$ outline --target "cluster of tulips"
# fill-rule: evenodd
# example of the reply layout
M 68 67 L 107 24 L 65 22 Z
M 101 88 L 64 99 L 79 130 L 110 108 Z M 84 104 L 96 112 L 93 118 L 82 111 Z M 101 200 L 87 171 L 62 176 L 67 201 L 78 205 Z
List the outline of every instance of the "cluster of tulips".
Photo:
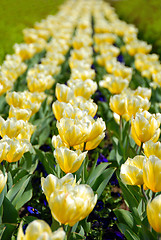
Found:
M 10 107 L 7 120 L 0 116 L 0 147 L 1 151 L 0 162 L 17 163 L 14 167 L 19 166 L 19 161 L 25 153 L 36 154 L 37 147 L 31 145 L 31 136 L 36 130 L 36 125 L 31 124 L 30 120 L 40 109 L 43 102 L 47 98 L 47 104 L 51 105 L 54 92 L 57 100 L 52 103 L 52 110 L 55 116 L 58 135 L 52 136 L 51 142 L 54 149 L 53 154 L 59 170 L 59 175 L 50 174 L 41 178 L 42 193 L 44 193 L 53 218 L 61 227 L 54 231 L 53 223 L 51 227 L 43 220 L 35 220 L 28 224 L 24 233 L 23 227 L 24 223 L 20 223 L 17 236 L 18 240 L 34 239 L 32 240 L 48 239 L 57 240 L 70 239 L 71 231 L 76 230 L 78 222 L 86 218 L 93 210 L 97 202 L 97 196 L 81 174 L 82 179 L 76 181 L 77 173 L 88 166 L 88 151 L 96 149 L 105 137 L 106 125 L 104 120 L 97 116 L 98 106 L 91 97 L 97 92 L 107 88 L 110 103 L 105 103 L 112 112 L 112 117 L 120 128 L 119 142 L 123 148 L 131 144 L 136 156 L 129 156 L 127 160 L 123 159 L 118 167 L 118 177 L 124 186 L 137 186 L 142 192 L 142 208 L 146 207 L 145 213 L 152 228 L 157 232 L 161 233 L 160 215 L 161 207 L 161 187 L 160 183 L 161 175 L 161 143 L 159 142 L 161 117 L 161 113 L 150 113 L 152 91 L 161 86 L 161 66 L 158 54 L 150 54 L 152 46 L 137 38 L 137 28 L 120 20 L 114 10 L 107 2 L 95 0 L 77 0 L 67 0 L 61 7 L 56 16 L 50 16 L 38 23 L 35 23 L 34 28 L 24 29 L 24 43 L 14 45 L 15 54 L 7 56 L 0 69 L 0 95 L 5 94 L 6 101 Z M 56 76 L 61 73 L 61 65 L 65 62 L 67 54 L 71 55 L 68 60 L 70 71 L 70 77 L 66 83 L 58 83 Z M 134 71 L 138 71 L 145 81 L 149 82 L 149 88 L 139 86 L 132 90 L 129 85 L 133 81 Z M 26 74 L 26 83 L 28 90 L 20 92 L 13 91 L 16 80 L 24 73 Z M 8 169 L 3 166 L 0 171 L 0 193 L 6 192 L 7 174 Z M 41 51 L 45 51 L 45 54 L 38 63 L 29 68 L 27 64 L 28 60 Z M 100 81 L 96 82 L 97 72 L 95 65 L 101 67 L 105 73 Z M 127 66 L 118 59 L 121 55 L 130 57 L 132 64 Z M 126 133 L 129 143 L 124 144 L 123 139 L 126 124 L 129 128 Z M 124 43 L 120 47 L 117 43 L 118 39 Z M 9 171 L 8 176 L 11 184 L 11 175 Z M 125 231 L 120 227 L 121 231 L 125 234 Z M 2 203 L 0 198 L 0 208 Z

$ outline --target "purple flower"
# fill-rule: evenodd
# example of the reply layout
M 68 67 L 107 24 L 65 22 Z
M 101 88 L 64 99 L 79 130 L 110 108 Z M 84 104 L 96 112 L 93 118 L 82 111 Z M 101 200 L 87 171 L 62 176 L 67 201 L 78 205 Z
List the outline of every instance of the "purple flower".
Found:
M 104 162 L 108 162 L 108 161 L 103 154 L 100 154 L 97 160 L 97 165 L 99 165 L 99 164 Z
M 27 210 L 30 214 L 35 215 L 39 215 L 39 214 L 38 210 L 34 208 L 31 206 L 27 206 Z
M 124 63 L 124 59 L 122 54 L 121 54 L 117 57 L 117 61 L 121 62 L 119 63 Z
M 99 211 L 100 211 L 104 208 L 104 204 L 102 200 L 98 200 L 96 205 L 94 209 L 94 210 Z

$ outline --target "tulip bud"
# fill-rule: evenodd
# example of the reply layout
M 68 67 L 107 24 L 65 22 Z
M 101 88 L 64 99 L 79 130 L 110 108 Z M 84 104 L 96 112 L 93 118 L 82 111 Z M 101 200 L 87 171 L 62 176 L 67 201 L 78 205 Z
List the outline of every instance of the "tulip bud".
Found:
M 161 224 L 160 226 L 161 218 L 161 214 L 160 216 L 161 208 L 161 195 L 158 195 L 158 196 L 154 198 L 151 202 L 149 201 L 147 205 L 147 216 L 149 223 L 156 232 L 161 233 Z
M 80 167 L 82 163 L 86 156 L 87 152 L 83 152 L 83 154 L 80 150 L 74 151 L 67 149 L 69 148 L 65 148 L 59 147 L 61 148 L 56 148 L 54 152 L 54 156 L 55 156 L 57 162 L 62 170 L 66 173 L 72 173 L 77 171 Z
M 155 156 L 153 155 L 151 155 L 144 164 L 143 167 L 143 180 L 146 186 L 154 192 L 160 192 L 161 190 L 161 183 L 160 185 L 161 177 L 161 160 Z
M 56 240 L 64 240 L 65 236 L 65 233 L 63 229 L 61 228 L 60 227 L 57 231 L 53 232 L 52 231 L 50 227 L 45 221 L 41 220 L 34 220 L 27 226 L 25 234 L 23 233 L 22 222 L 21 223 L 18 232 L 17 240 L 30 240 L 28 239 L 37 240 L 45 240 L 49 239 Z
M 142 185 L 143 183 L 143 162 L 145 161 L 145 157 L 140 155 L 136 156 L 133 159 L 129 158 L 127 160 L 124 164 L 121 165 L 120 176 L 121 179 L 123 183 L 130 185 Z
M 1 170 L 0 171 L 0 194 L 2 192 L 7 181 L 7 173 L 4 174 L 6 175 L 3 174 Z

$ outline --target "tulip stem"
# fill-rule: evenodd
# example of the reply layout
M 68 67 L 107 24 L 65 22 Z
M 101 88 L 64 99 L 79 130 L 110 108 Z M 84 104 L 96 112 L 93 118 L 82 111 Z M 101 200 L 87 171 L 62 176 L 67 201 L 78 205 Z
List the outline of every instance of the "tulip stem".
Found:
M 70 238 L 71 233 L 72 229 L 73 228 L 69 226 L 69 228 L 67 234 L 67 240 L 71 239 Z
M 120 116 L 120 142 L 122 142 L 122 116 Z
M 143 185 L 141 185 L 141 187 L 142 193 L 146 200 L 147 202 L 148 200 L 148 198 L 144 190 Z
M 140 151 L 139 149 L 139 155 L 140 155 L 142 150 L 143 144 L 141 141 Z
M 84 142 L 83 151 L 83 153 L 86 149 L 86 142 Z

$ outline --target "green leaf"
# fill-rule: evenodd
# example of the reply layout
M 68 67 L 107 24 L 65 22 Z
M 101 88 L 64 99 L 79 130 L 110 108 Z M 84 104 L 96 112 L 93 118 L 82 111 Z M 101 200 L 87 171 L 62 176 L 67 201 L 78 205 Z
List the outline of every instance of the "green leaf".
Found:
M 43 130 L 39 136 L 39 144 L 40 146 L 44 144 L 49 136 L 50 134 L 50 127 L 48 124 Z
M 17 202 L 15 206 L 15 208 L 18 210 L 19 209 L 32 198 L 33 191 L 32 189 L 32 185 L 30 181 L 26 188 L 24 192 L 22 193 Z
M 133 218 L 133 217 L 129 211 L 122 209 L 115 209 L 114 212 L 117 217 L 119 222 L 127 225 L 132 229 L 133 229 L 135 222 Z
M 5 224 L 5 228 L 2 235 L 1 240 L 7 240 L 11 239 L 12 234 L 16 228 L 16 224 L 14 225 L 9 224 Z
M 114 168 L 110 168 L 106 169 L 96 180 L 95 183 L 92 188 L 93 188 L 94 192 L 95 190 L 98 196 L 98 198 L 99 198 L 106 187 L 113 174 L 115 170 Z
M 3 223 L 17 223 L 17 221 L 18 213 L 13 205 L 7 198 L 7 197 L 4 198 L 3 207 Z
M 45 153 L 44 153 L 40 150 L 39 149 L 35 149 L 37 155 L 40 161 L 43 165 L 47 174 L 55 174 L 55 171 L 53 162 L 54 161 L 50 162 L 51 158 L 50 159 L 51 155 L 49 158 L 49 154 L 47 154 L 47 158 L 46 159 Z
M 127 240 L 140 240 L 140 238 L 131 230 L 126 230 L 125 232 L 125 236 Z
M 31 194 L 31 190 L 30 192 L 29 189 L 27 189 L 28 184 L 30 183 L 31 177 L 30 175 L 23 183 L 19 191 L 15 197 L 12 201 L 12 202 L 16 209 L 20 209 L 17 207 L 20 206 L 20 208 L 22 203 L 21 200 L 23 201 L 28 197 L 24 197 L 23 195 L 26 190 L 29 191 L 29 198 Z M 19 203 L 20 201 L 20 205 Z
M 94 184 L 96 180 L 102 173 L 107 167 L 109 164 L 110 163 L 103 163 L 99 164 L 96 168 L 93 168 L 89 175 L 88 179 L 87 180 L 87 184 L 91 186 L 91 188 Z
M 6 196 L 11 202 L 12 202 L 16 195 L 20 190 L 24 182 L 27 180 L 28 176 L 29 175 L 25 175 L 25 176 L 21 178 L 18 182 L 15 182 L 17 183 L 13 186 L 12 187 L 8 192 Z
M 131 210 L 135 207 L 136 208 L 138 207 L 139 203 L 139 201 L 133 193 L 133 192 L 129 190 L 128 186 L 127 186 L 122 182 L 118 176 L 117 177 L 117 178 L 119 182 L 120 187 L 123 193 L 124 198 L 128 204 Z

